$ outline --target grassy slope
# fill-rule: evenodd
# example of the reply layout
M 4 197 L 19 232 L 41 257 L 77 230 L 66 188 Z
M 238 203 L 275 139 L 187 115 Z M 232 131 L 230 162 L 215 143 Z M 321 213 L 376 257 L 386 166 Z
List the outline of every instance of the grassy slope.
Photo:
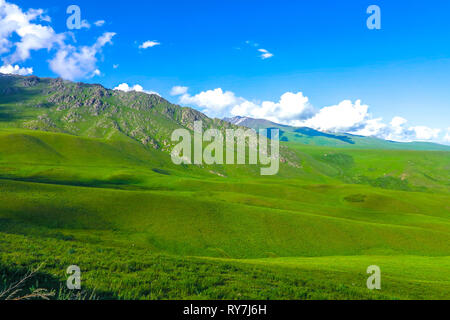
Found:
M 450 290 L 448 280 L 450 240 L 449 152 L 432 152 L 347 150 L 289 145 L 300 160 L 301 170 L 283 166 L 279 177 L 259 177 L 257 168 L 228 167 L 226 179 L 196 167 L 183 168 L 171 165 L 167 154 L 144 147 L 128 137 L 113 136 L 105 140 L 6 128 L 0 132 L 0 263 L 9 272 L 47 260 L 44 279 L 55 277 L 53 284 L 64 278 L 64 268 L 71 264 L 81 264 L 87 286 L 105 297 L 144 298 L 447 298 Z M 376 293 L 365 290 L 365 269 L 372 264 L 380 264 L 383 274 L 383 291 Z
M 52 287 L 58 289 L 66 276 L 64 272 L 67 265 L 78 264 L 82 270 L 82 285 L 90 290 L 94 289 L 99 297 L 129 299 L 447 299 L 450 288 L 450 284 L 445 275 L 449 272 L 450 259 L 446 257 L 435 258 L 411 256 L 361 256 L 302 258 L 287 258 L 256 260 L 238 260 L 175 256 L 155 253 L 147 248 L 141 248 L 129 245 L 117 246 L 110 243 L 106 245 L 60 238 L 26 236 L 1 232 L 0 237 L 2 275 L 19 277 L 29 266 L 36 266 L 45 261 L 45 267 L 38 280 L 31 283 L 34 287 Z M 367 277 L 366 267 L 377 263 L 382 269 L 382 291 L 368 291 L 365 285 Z M 0 290 L 2 284 L 0 275 Z

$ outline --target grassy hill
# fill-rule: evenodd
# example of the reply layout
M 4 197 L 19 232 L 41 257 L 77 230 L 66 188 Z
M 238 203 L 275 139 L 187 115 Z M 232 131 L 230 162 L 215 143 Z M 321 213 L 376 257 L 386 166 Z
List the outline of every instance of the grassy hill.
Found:
M 283 150 L 290 163 L 283 163 L 277 176 L 263 177 L 256 166 L 174 166 L 169 158 L 170 144 L 163 142 L 169 135 L 169 128 L 187 127 L 193 118 L 202 118 L 207 125 L 223 128 L 228 125 L 191 110 L 172 105 L 156 96 L 133 93 L 117 93 L 95 86 L 63 82 L 61 90 L 102 91 L 110 105 L 103 114 L 89 115 L 90 106 L 84 105 L 74 108 L 81 94 L 74 94 L 67 110 L 58 111 L 60 104 L 38 108 L 32 106 L 62 92 L 45 93 L 60 80 L 38 79 L 38 85 L 28 86 L 24 84 L 36 78 L 0 77 L 4 87 L 0 90 L 16 92 L 0 95 L 0 272 L 0 291 L 32 269 L 44 263 L 37 276 L 28 282 L 25 289 L 43 287 L 55 290 L 60 300 L 72 296 L 62 289 L 67 276 L 64 272 L 69 265 L 79 265 L 82 271 L 83 289 L 89 297 L 93 290 L 97 298 L 132 299 L 448 299 L 450 292 L 450 152 L 439 151 L 387 150 L 308 146 L 294 142 L 283 142 Z M 382 290 L 370 291 L 366 287 L 368 265 L 379 265 L 382 272 Z M 71 109 L 81 116 L 72 124 L 62 120 Z M 135 110 L 126 106 L 146 101 L 152 105 Z M 132 133 L 136 127 L 156 143 L 145 143 L 148 139 Z M 100 121 L 111 121 L 119 125 L 98 129 Z M 148 117 L 154 125 L 148 126 L 140 117 Z
M 213 127 L 222 128 L 232 127 L 229 123 L 218 120 L 210 119 L 201 113 L 192 109 L 174 105 L 157 95 L 135 92 L 125 92 L 106 89 L 100 85 L 90 85 L 65 81 L 61 79 L 39 78 L 34 76 L 26 77 L 0 74 L 0 128 L 21 128 L 44 131 L 64 133 L 94 138 L 112 138 L 116 140 L 126 140 L 130 138 L 146 146 L 159 150 L 166 151 L 172 146 L 170 136 L 174 129 L 182 127 L 192 129 L 194 120 L 202 120 L 205 128 Z

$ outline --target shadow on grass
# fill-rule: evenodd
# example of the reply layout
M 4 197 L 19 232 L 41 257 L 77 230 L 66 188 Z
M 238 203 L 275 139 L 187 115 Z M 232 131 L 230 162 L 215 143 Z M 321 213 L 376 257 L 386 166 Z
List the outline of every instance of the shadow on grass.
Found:
M 81 290 L 70 290 L 66 288 L 66 282 L 59 279 L 53 275 L 38 270 L 33 271 L 23 268 L 14 268 L 0 264 L 0 300 L 10 299 L 11 300 L 38 300 L 43 299 L 41 296 L 32 294 L 35 292 L 46 292 L 47 299 L 52 300 L 118 300 L 117 296 L 110 292 L 100 291 L 95 291 L 89 288 Z M 29 298 L 24 299 L 22 298 L 29 296 Z
M 0 106 L 0 122 L 12 122 L 20 118 L 18 112 L 16 112 L 12 110 L 9 109 L 11 108 L 7 108 Z

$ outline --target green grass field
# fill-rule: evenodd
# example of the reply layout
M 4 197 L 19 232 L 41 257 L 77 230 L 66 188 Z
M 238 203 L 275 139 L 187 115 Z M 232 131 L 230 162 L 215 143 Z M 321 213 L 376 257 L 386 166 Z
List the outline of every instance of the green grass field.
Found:
M 42 287 L 59 291 L 65 282 L 68 265 L 80 265 L 83 289 L 99 298 L 126 299 L 449 299 L 450 292 L 450 152 L 435 151 L 364 150 L 309 146 L 289 142 L 284 145 L 298 161 L 297 169 L 283 163 L 278 176 L 261 178 L 257 167 L 240 166 L 182 167 L 173 165 L 168 154 L 152 149 L 125 137 L 112 135 L 102 139 L 22 129 L 3 128 L 0 134 L 0 291 L 32 269 L 44 263 L 37 277 L 29 282 L 26 290 Z M 381 266 L 383 289 L 371 291 L 366 288 L 366 268 L 371 265 Z
M 169 153 L 174 144 L 170 140 L 171 133 L 178 128 L 192 129 L 192 123 L 201 119 L 205 128 L 234 128 L 230 123 L 208 117 L 195 110 L 174 105 L 159 96 L 133 92 L 126 93 L 106 89 L 100 86 L 43 78 L 0 75 L 0 299 L 7 288 L 38 268 L 38 272 L 23 284 L 22 296 L 41 288 L 55 292 L 54 299 L 323 299 L 450 299 L 450 153 L 448 147 L 425 143 L 400 144 L 374 138 L 350 136 L 345 138 L 306 129 L 284 128 L 280 169 L 276 176 L 260 176 L 260 167 L 245 165 L 172 165 Z M 65 290 L 66 268 L 77 264 L 82 270 L 82 294 Z M 372 265 L 381 267 L 381 290 L 372 291 L 366 288 L 367 267 Z

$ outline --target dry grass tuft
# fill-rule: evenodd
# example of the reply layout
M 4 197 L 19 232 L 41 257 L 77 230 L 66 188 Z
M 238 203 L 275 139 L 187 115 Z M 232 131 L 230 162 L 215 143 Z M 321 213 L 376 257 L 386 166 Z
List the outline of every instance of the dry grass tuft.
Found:
M 28 300 L 41 299 L 48 300 L 56 294 L 54 292 L 50 292 L 46 289 L 39 288 L 34 290 L 28 294 L 23 295 L 23 287 L 27 282 L 29 280 L 35 277 L 42 265 L 37 268 L 37 269 L 30 271 L 20 280 L 12 284 L 6 289 L 0 292 L 0 300 Z

